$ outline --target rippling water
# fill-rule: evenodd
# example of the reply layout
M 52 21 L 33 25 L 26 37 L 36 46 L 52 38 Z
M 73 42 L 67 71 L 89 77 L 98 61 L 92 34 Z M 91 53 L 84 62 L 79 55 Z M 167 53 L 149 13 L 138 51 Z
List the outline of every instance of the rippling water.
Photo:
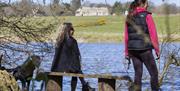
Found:
M 131 69 L 127 70 L 127 65 L 124 65 L 124 62 L 125 63 L 123 50 L 124 48 L 123 44 L 99 44 L 95 43 L 97 44 L 79 44 L 79 46 L 82 58 L 82 69 L 85 74 L 99 74 L 108 73 L 114 75 L 130 75 L 133 79 L 134 71 L 131 63 L 130 68 Z M 165 79 L 163 84 L 161 88 L 162 88 L 163 91 L 172 90 L 170 91 L 174 90 L 175 91 L 180 90 L 180 67 L 172 66 L 170 67 L 171 71 L 169 71 L 167 76 Z M 144 66 L 143 81 L 143 89 L 150 89 L 149 76 L 149 75 L 145 67 Z M 48 57 L 48 60 L 42 63 L 41 67 L 45 69 L 45 70 L 49 70 L 51 66 L 52 58 L 54 54 L 50 54 Z M 63 83 L 63 90 L 66 91 L 70 91 L 70 84 L 71 78 L 69 77 L 65 77 Z M 125 82 L 118 81 L 117 83 L 117 89 L 119 89 L 119 91 L 127 91 L 127 87 L 125 86 Z M 87 81 L 91 83 L 89 84 L 93 87 L 97 88 L 97 80 L 95 79 L 86 78 Z M 78 86 L 77 90 L 80 91 L 81 85 L 79 80 L 78 82 Z M 180 48 L 180 47 L 179 43 L 175 44 L 177 43 L 174 44 Z M 162 70 L 162 68 L 163 64 L 161 64 L 160 70 Z M 119 87 L 118 86 L 122 85 L 123 86 Z M 162 59 L 161 62 L 163 61 Z
M 115 44 L 109 43 L 111 44 L 106 43 L 102 44 L 104 43 L 97 44 L 99 43 L 92 44 L 84 43 L 80 43 L 79 46 L 82 58 L 82 69 L 85 74 L 99 74 L 108 73 L 114 75 L 128 75 L 132 77 L 132 79 L 134 75 L 134 71 L 131 63 L 130 68 L 128 71 L 127 69 L 127 65 L 125 65 L 124 53 L 123 52 L 124 47 L 122 43 Z M 167 77 L 165 79 L 163 84 L 161 88 L 162 88 L 163 91 L 171 90 L 172 91 L 180 91 L 180 67 L 177 67 L 172 65 L 170 68 L 171 69 L 168 73 Z M 53 59 L 54 51 L 43 58 L 43 61 L 40 67 L 46 71 L 49 71 L 51 67 L 51 64 Z M 145 67 L 144 66 L 143 81 L 143 90 L 148 89 L 150 89 L 149 76 L 149 75 Z M 70 84 L 71 78 L 69 77 L 65 77 L 63 83 L 63 91 L 70 91 Z M 118 91 L 127 91 L 126 82 L 117 81 L 117 87 Z M 97 88 L 97 79 L 87 78 L 86 79 L 90 84 L 93 87 Z M 41 82 L 35 82 L 35 89 L 38 91 L 38 90 L 40 87 Z M 78 82 L 77 91 L 81 91 L 81 85 L 79 80 Z M 180 47 L 180 43 L 174 43 L 174 45 L 178 46 L 179 49 Z M 163 63 L 162 65 L 161 63 L 160 70 L 162 70 Z M 160 61 L 163 62 L 163 60 Z M 121 86 L 121 87 L 118 86 L 122 85 Z

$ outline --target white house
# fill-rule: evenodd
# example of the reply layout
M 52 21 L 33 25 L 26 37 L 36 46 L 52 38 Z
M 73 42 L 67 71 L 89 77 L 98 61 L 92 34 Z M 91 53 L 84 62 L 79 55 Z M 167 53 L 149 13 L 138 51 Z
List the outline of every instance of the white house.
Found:
M 109 11 L 107 7 L 82 7 L 80 8 L 76 11 L 75 16 L 106 16 L 110 15 Z

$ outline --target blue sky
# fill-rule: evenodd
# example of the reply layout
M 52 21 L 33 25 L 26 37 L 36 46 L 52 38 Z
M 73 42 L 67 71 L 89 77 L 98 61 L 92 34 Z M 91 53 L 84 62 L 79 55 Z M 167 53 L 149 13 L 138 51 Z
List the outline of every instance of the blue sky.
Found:
M 115 1 L 127 2 L 128 1 L 134 1 L 132 0 L 107 0 L 107 3 L 112 5 Z M 178 6 L 180 6 L 180 0 L 164 0 L 169 3 L 174 3 Z M 105 3 L 105 0 L 83 0 L 85 1 L 89 1 L 93 3 Z M 157 5 L 159 5 L 163 3 L 162 0 L 148 0 L 153 2 Z M 71 0 L 63 0 L 61 1 L 69 3 Z M 6 2 L 10 0 L 2 0 L 0 1 L 5 1 Z M 40 1 L 40 2 L 43 0 L 32 0 L 35 1 Z M 14 1 L 21 1 L 19 0 L 11 0 Z M 51 0 L 46 0 L 48 2 Z
M 107 0 L 107 3 L 112 5 L 115 1 L 127 2 L 128 1 L 134 1 L 132 0 Z M 164 0 L 169 3 L 174 3 L 179 6 L 180 6 L 180 0 Z M 89 1 L 95 3 L 105 3 L 105 0 L 83 0 L 85 1 Z M 148 0 L 153 2 L 157 5 L 164 3 L 162 1 L 162 0 Z M 63 0 L 63 2 L 69 2 L 72 0 Z

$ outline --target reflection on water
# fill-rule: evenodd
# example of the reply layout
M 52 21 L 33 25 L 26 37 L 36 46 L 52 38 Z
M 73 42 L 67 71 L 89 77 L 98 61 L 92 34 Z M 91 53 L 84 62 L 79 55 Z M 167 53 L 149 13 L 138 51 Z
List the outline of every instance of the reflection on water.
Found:
M 134 71 L 131 63 L 130 68 L 131 69 L 127 70 L 127 65 L 124 65 L 124 62 L 125 63 L 123 50 L 124 48 L 123 44 L 105 44 L 101 43 L 101 44 L 87 44 L 81 43 L 83 44 L 79 44 L 79 46 L 82 58 L 82 69 L 85 74 L 100 74 L 107 73 L 115 75 L 130 75 L 133 79 Z M 174 89 L 175 91 L 180 90 L 180 67 L 171 66 L 170 68 L 171 70 L 168 74 L 165 80 L 164 81 L 162 88 L 165 91 Z M 53 58 L 54 52 L 53 52 L 43 57 L 43 63 L 41 64 L 41 68 L 47 71 L 49 71 L 51 67 L 51 65 Z M 150 89 L 149 76 L 148 72 L 147 71 L 144 66 L 143 81 L 143 89 Z M 71 78 L 69 77 L 65 77 L 63 83 L 63 91 L 70 91 L 70 84 Z M 117 80 L 117 88 L 121 91 L 127 91 L 126 82 L 118 81 Z M 87 81 L 89 81 L 91 86 L 97 88 L 97 81 L 96 79 L 86 78 Z M 35 82 L 36 88 L 37 91 L 40 87 L 41 82 Z M 79 80 L 78 82 L 78 86 L 77 91 L 81 91 L 81 85 Z M 180 48 L 179 42 L 174 44 L 176 45 Z M 162 65 L 161 63 L 161 71 L 162 69 L 163 63 Z M 119 88 L 118 86 L 122 85 Z M 163 60 L 160 61 L 163 62 Z

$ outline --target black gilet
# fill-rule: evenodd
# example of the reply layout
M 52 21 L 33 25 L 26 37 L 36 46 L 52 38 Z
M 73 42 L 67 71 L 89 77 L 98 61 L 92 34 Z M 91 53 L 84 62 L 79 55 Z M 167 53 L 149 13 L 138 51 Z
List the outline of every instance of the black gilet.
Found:
M 144 12 L 140 12 L 134 15 L 133 16 L 131 20 L 131 23 L 127 23 L 128 29 L 128 50 L 143 50 L 152 49 L 152 44 L 150 40 L 149 32 L 148 27 L 146 22 L 146 18 L 148 14 L 150 14 L 149 12 L 145 11 Z

